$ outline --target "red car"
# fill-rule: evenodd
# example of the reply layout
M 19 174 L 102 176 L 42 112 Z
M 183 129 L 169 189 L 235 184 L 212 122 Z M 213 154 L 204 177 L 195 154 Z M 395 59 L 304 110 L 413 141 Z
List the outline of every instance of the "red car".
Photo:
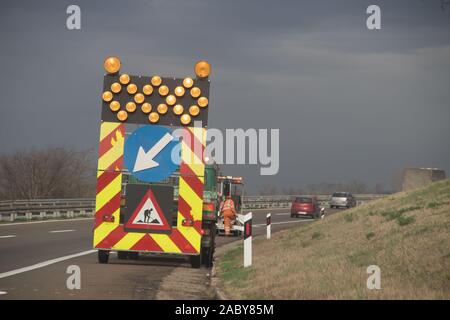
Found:
M 302 196 L 300 197 L 296 197 L 292 204 L 291 209 L 291 217 L 308 216 L 312 218 L 320 218 L 322 214 L 317 198 L 312 196 Z

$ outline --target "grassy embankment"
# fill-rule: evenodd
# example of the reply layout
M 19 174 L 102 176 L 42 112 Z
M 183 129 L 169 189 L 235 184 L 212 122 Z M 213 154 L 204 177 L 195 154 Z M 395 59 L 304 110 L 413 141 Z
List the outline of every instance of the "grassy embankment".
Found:
M 273 235 L 271 240 L 255 239 L 253 247 L 253 267 L 243 269 L 242 245 L 230 250 L 221 257 L 218 268 L 222 286 L 228 298 L 245 299 L 450 299 L 450 180 L 445 180 L 411 192 L 403 192 L 348 210 L 337 213 L 322 220 L 279 232 Z M 378 265 L 381 269 L 381 290 L 368 290 L 366 284 L 368 276 L 366 272 L 368 265 Z

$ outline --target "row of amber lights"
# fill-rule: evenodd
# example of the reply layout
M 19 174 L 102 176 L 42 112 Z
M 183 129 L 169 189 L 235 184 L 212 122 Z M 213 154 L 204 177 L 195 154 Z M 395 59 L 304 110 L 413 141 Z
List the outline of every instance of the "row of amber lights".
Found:
M 177 86 L 174 90 L 174 95 L 169 95 L 169 88 L 162 84 L 162 80 L 160 76 L 153 76 L 149 84 L 144 85 L 142 89 L 142 93 L 137 93 L 137 86 L 130 82 L 130 76 L 127 74 L 122 74 L 119 78 L 120 83 L 116 82 L 111 85 L 111 91 L 105 91 L 102 97 L 105 102 L 109 102 L 110 109 L 114 112 L 118 111 L 117 114 L 118 121 L 125 121 L 128 117 L 128 112 L 133 113 L 136 109 L 136 103 L 141 104 L 141 112 L 149 114 L 148 118 L 150 123 L 157 123 L 162 115 L 166 114 L 168 110 L 168 105 L 173 106 L 173 112 L 177 115 L 181 115 L 180 122 L 184 125 L 191 123 L 191 116 L 195 117 L 201 112 L 199 107 L 203 108 L 207 107 L 209 102 L 206 97 L 200 97 L 202 91 L 197 87 L 193 87 L 194 82 L 192 78 L 185 78 L 183 81 L 183 86 Z M 134 95 L 134 102 L 130 101 L 125 106 L 126 110 L 119 110 L 121 106 L 118 101 L 112 101 L 113 97 L 113 93 L 120 93 L 122 89 L 122 85 L 126 85 L 128 93 Z M 190 95 L 194 98 L 198 98 L 197 105 L 193 105 L 189 107 L 189 113 L 183 114 L 185 108 L 180 104 L 176 104 L 176 97 L 182 97 L 185 93 L 186 89 L 190 89 Z M 149 96 L 154 92 L 154 87 L 159 87 L 158 92 L 161 97 L 166 97 L 166 104 L 162 103 L 157 106 L 157 112 L 151 112 L 152 106 L 149 102 L 144 102 L 145 96 Z M 199 78 L 205 78 L 209 76 L 210 72 L 210 66 L 208 62 L 204 61 L 199 61 L 195 66 L 194 71 Z M 106 71 L 111 74 L 117 73 L 120 69 L 120 60 L 115 57 L 110 57 L 105 60 L 104 65 Z
M 162 81 L 158 75 L 151 78 L 151 84 L 144 85 L 142 89 L 143 93 L 137 93 L 137 86 L 134 84 L 129 84 L 130 78 L 128 74 L 124 74 L 119 77 L 120 83 L 116 82 L 111 85 L 111 91 L 105 91 L 103 94 L 103 100 L 106 102 L 110 102 L 109 106 L 112 111 L 117 112 L 118 110 L 117 116 L 120 121 L 125 121 L 129 114 L 123 110 L 119 111 L 120 107 L 120 103 L 117 101 L 112 101 L 113 97 L 113 93 L 120 93 L 122 89 L 122 85 L 127 85 L 127 92 L 130 94 L 134 94 L 134 102 L 131 101 L 127 103 L 125 107 L 128 112 L 134 112 L 136 109 L 136 104 L 142 104 L 141 109 L 145 114 L 150 113 L 149 120 L 151 123 L 155 123 L 159 121 L 159 114 L 163 115 L 167 113 L 168 108 L 167 105 L 174 106 L 173 109 L 174 114 L 181 115 L 184 111 L 184 107 L 180 104 L 176 104 L 176 97 L 182 97 L 185 93 L 186 89 L 190 89 L 190 93 L 193 98 L 198 98 L 197 105 L 190 106 L 189 110 L 189 114 L 182 115 L 180 121 L 184 124 L 189 124 L 191 120 L 191 116 L 196 116 L 201 112 L 199 107 L 204 108 L 208 106 L 208 99 L 205 97 L 199 97 L 201 94 L 201 90 L 197 87 L 193 87 L 193 81 L 190 77 L 183 80 L 183 86 L 179 86 L 174 89 L 174 95 L 169 95 L 169 90 L 167 86 L 161 85 Z M 153 86 L 160 86 L 158 90 L 159 94 L 163 97 L 166 96 L 166 104 L 162 103 L 158 105 L 157 109 L 158 113 L 154 112 L 151 112 L 152 108 L 151 104 L 143 101 L 146 99 L 144 95 L 149 96 L 153 93 Z

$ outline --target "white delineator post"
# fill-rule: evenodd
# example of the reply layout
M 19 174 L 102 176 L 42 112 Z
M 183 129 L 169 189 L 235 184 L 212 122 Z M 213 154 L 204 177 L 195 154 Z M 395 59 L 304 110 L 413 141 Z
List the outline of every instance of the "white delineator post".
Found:
M 269 239 L 271 238 L 271 213 L 268 213 L 266 217 L 266 223 L 267 227 L 266 238 Z
M 252 265 L 252 212 L 248 212 L 244 217 L 244 268 Z

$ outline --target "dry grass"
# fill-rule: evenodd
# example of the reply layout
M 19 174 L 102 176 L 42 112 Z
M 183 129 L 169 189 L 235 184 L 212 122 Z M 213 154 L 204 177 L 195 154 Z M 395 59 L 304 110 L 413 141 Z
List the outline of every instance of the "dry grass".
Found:
M 244 270 L 242 266 L 242 247 L 234 249 L 226 254 L 221 259 L 219 267 L 224 288 L 230 298 L 241 299 L 450 299 L 450 179 L 432 184 L 426 188 L 406 193 L 400 193 L 330 216 L 323 220 L 280 232 L 274 235 L 271 240 L 261 239 L 254 240 L 253 253 L 253 267 Z M 366 268 L 373 264 L 381 267 L 381 290 L 369 290 L 366 286 L 367 277 Z

